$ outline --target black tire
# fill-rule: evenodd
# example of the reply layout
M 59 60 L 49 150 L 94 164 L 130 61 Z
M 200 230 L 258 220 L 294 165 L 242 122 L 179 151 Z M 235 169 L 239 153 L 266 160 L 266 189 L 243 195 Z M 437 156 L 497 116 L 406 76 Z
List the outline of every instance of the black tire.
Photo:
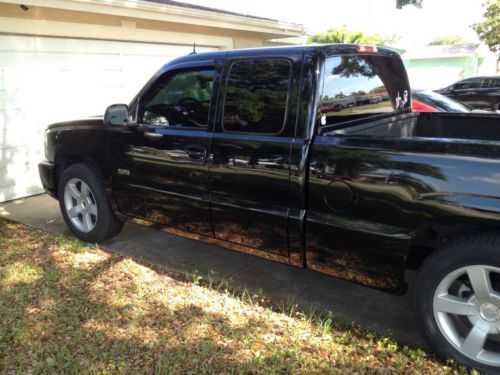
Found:
M 102 179 L 97 171 L 88 164 L 81 163 L 71 165 L 63 171 L 58 183 L 58 199 L 62 215 L 67 225 L 75 236 L 84 242 L 97 243 L 116 236 L 123 229 L 123 222 L 116 217 L 112 210 L 103 186 Z M 93 200 L 97 208 L 97 214 L 95 217 L 93 229 L 87 232 L 80 230 L 72 221 L 69 217 L 65 204 L 65 188 L 68 182 L 76 178 L 86 183 L 91 191 Z
M 427 258 L 420 270 L 415 285 L 413 297 L 413 310 L 419 329 L 427 343 L 437 355 L 446 360 L 451 359 L 460 364 L 487 374 L 500 374 L 500 367 L 486 364 L 472 359 L 461 352 L 462 348 L 455 347 L 443 334 L 434 313 L 434 297 L 442 280 L 452 280 L 451 275 L 460 275 L 458 270 L 473 266 L 484 266 L 500 268 L 500 237 L 493 234 L 478 234 L 453 241 Z M 459 285 L 458 290 L 467 289 L 472 283 L 466 270 L 465 275 L 451 286 L 448 293 Z M 466 329 L 469 316 L 461 316 L 446 312 L 444 316 L 450 316 L 451 321 L 457 321 L 460 326 L 463 318 Z M 466 298 L 477 298 L 472 285 L 468 291 L 457 292 L 460 297 Z M 491 284 L 495 292 L 500 292 L 498 280 Z M 479 312 L 473 316 L 477 322 L 480 318 L 479 310 L 475 305 L 474 310 Z M 477 301 L 477 306 L 482 306 L 483 302 Z M 500 320 L 490 324 L 500 325 Z M 471 330 L 475 323 L 470 322 Z M 500 310 L 500 303 L 495 303 Z M 464 339 L 467 336 L 467 331 L 465 331 Z M 497 353 L 495 345 L 493 352 Z M 486 338 L 490 340 L 491 335 Z M 444 313 L 437 313 L 438 316 Z

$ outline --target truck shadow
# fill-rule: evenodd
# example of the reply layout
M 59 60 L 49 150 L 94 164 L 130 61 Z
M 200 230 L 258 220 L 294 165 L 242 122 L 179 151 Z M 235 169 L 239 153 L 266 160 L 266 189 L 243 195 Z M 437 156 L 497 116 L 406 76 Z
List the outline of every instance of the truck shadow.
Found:
M 411 309 L 410 292 L 402 296 L 397 296 L 342 280 L 310 270 L 297 268 L 197 241 L 128 223 L 120 235 L 102 244 L 105 249 L 124 255 L 139 258 L 177 272 L 211 282 L 227 284 L 233 290 L 245 290 L 251 293 L 262 293 L 273 302 L 289 305 L 295 305 L 304 311 L 314 311 L 320 314 L 331 312 L 341 323 L 358 326 L 385 335 L 389 335 L 405 344 L 426 348 L 424 343 L 416 329 Z M 408 274 L 410 281 L 415 275 Z
M 24 247 L 15 248 L 12 244 L 10 230 L 16 225 L 2 221 L 0 225 L 0 233 L 10 244 L 6 267 L 0 269 L 0 279 L 9 281 L 1 291 L 4 302 L 5 319 L 1 320 L 2 344 L 9 344 L 10 350 L 5 352 L 5 369 L 12 370 L 15 362 L 20 367 L 34 366 L 35 372 L 60 373 L 81 373 L 94 369 L 105 369 L 112 373 L 133 373 L 135 367 L 151 373 L 258 373 L 260 368 L 273 368 L 278 373 L 292 373 L 303 360 L 304 349 L 318 354 L 325 349 L 322 341 L 303 340 L 299 332 L 290 332 L 286 339 L 298 342 L 294 350 L 281 350 L 279 345 L 271 348 L 270 354 L 249 353 L 245 351 L 250 337 L 264 343 L 269 332 L 280 332 L 289 328 L 281 326 L 257 312 L 250 316 L 235 317 L 220 309 L 214 310 L 218 302 L 226 307 L 224 293 L 219 301 L 201 302 L 196 296 L 201 292 L 184 282 L 188 276 L 178 272 L 164 272 L 149 263 L 143 262 L 144 254 L 135 253 L 135 261 L 99 251 L 91 256 L 83 251 L 80 243 L 59 239 L 40 233 L 14 232 L 22 235 Z M 373 367 L 358 353 L 350 353 L 344 363 L 333 362 L 338 371 L 365 373 L 369 372 L 384 373 L 390 371 L 383 367 Z M 332 326 L 339 335 L 339 344 L 357 348 L 360 341 L 368 341 L 366 333 L 336 324 Z M 156 237 L 165 242 L 168 251 L 168 237 L 159 232 L 158 236 L 147 229 L 128 226 L 123 236 L 133 235 L 138 242 L 145 240 L 143 236 Z M 30 265 L 37 277 L 13 280 L 10 272 L 21 264 Z M 316 373 L 330 373 L 331 358 L 324 358 Z M 395 347 L 392 354 L 405 356 L 405 349 Z M 245 305 L 245 295 L 223 289 L 243 300 Z M 181 290 L 185 299 L 175 298 Z M 154 281 L 158 281 L 152 289 L 147 286 Z M 273 301 L 264 303 L 273 308 Z M 291 313 L 275 307 L 279 312 Z M 142 242 L 143 249 L 147 251 L 148 247 Z M 308 348 L 301 348 L 303 341 Z M 208 291 L 207 297 L 215 294 Z M 154 245 L 149 249 L 156 250 Z

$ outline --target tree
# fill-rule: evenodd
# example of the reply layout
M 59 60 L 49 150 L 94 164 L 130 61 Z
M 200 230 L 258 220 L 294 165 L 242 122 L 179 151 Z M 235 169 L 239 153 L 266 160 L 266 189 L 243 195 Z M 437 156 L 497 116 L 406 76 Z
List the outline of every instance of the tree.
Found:
M 422 7 L 423 0 L 396 0 L 396 8 L 398 9 L 402 9 L 404 6 L 409 5 L 413 5 L 419 8 L 423 8 Z
M 370 35 L 364 34 L 363 32 L 351 31 L 344 27 L 339 28 L 330 29 L 318 33 L 308 38 L 308 43 L 355 43 L 370 44 L 379 45 L 384 44 L 388 40 L 376 34 Z
M 490 50 L 498 54 L 500 53 L 500 0 L 488 0 L 485 5 L 486 10 L 483 16 L 485 21 L 470 26 L 476 31 L 476 32 L 481 40 L 490 48 Z
M 461 36 L 455 35 L 447 35 L 449 36 L 445 36 L 439 37 L 433 40 L 428 44 L 429 46 L 444 45 L 468 44 L 470 43 L 470 42 Z

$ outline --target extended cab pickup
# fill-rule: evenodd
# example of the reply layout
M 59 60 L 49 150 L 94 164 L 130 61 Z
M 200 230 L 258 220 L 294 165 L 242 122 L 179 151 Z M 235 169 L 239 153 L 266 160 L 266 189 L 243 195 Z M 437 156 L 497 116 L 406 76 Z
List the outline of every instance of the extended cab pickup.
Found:
M 59 201 L 64 220 L 76 236 L 87 242 L 100 242 L 119 233 L 125 220 L 155 224 L 162 228 L 174 228 L 177 233 L 189 233 L 243 251 L 397 293 L 406 292 L 406 269 L 419 269 L 414 296 L 415 316 L 424 336 L 439 355 L 487 371 L 500 370 L 500 117 L 486 114 L 412 113 L 408 79 L 400 57 L 390 50 L 356 45 L 320 45 L 229 51 L 184 56 L 167 64 L 150 80 L 129 105 L 110 105 L 104 117 L 49 125 L 45 135 L 47 161 L 40 163 L 40 174 L 45 190 Z

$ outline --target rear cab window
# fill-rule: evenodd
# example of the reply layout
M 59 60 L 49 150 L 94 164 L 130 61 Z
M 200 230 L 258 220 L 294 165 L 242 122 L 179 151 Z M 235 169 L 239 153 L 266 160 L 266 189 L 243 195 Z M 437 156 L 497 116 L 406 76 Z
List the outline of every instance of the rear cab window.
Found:
M 327 57 L 323 65 L 319 104 L 319 116 L 320 126 L 333 125 L 371 117 L 385 116 L 408 110 L 410 106 L 410 91 L 404 68 L 400 60 L 390 56 L 368 55 L 342 55 Z

